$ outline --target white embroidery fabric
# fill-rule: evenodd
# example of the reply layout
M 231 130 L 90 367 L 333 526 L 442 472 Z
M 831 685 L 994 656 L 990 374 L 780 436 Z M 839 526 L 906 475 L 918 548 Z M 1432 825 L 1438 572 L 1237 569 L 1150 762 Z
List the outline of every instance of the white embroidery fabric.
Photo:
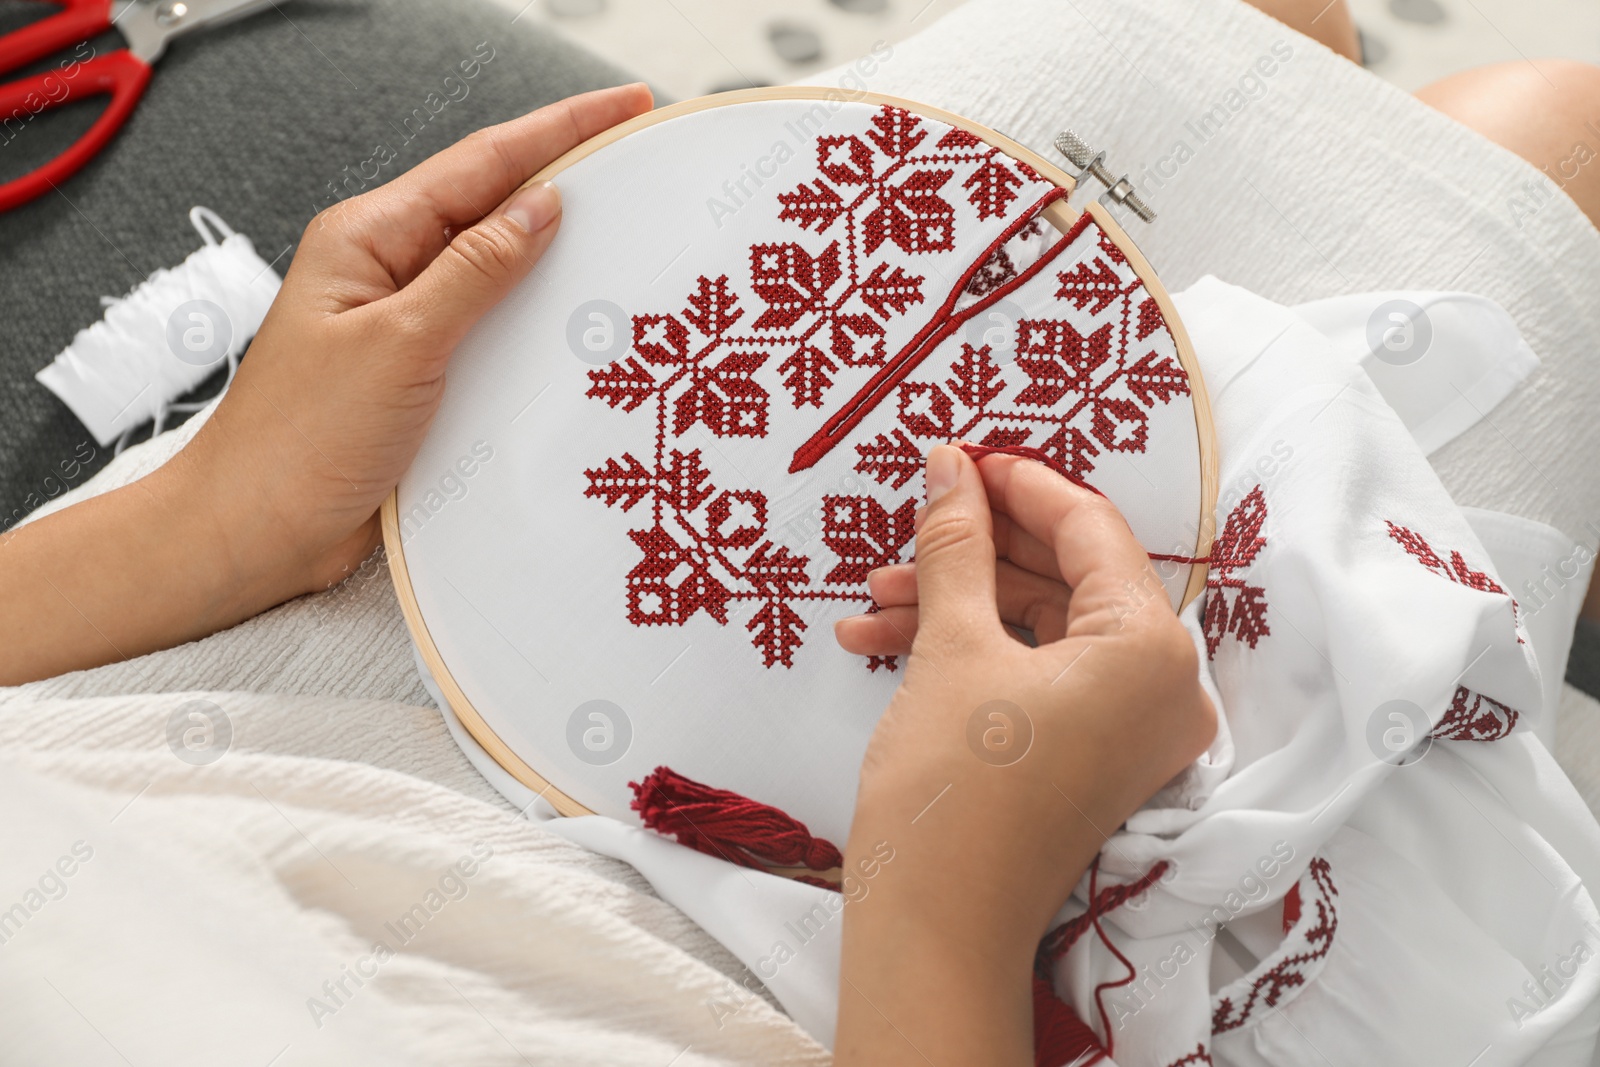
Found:
M 894 663 L 845 653 L 830 637 L 833 621 L 868 608 L 867 572 L 909 557 L 926 450 L 949 439 L 1032 450 L 1114 499 L 1150 552 L 1187 559 L 1195 553 L 1202 506 L 1200 441 L 1190 387 L 1156 297 L 1088 215 L 1063 235 L 1038 213 L 1064 190 L 962 129 L 899 108 L 839 99 L 758 100 L 670 117 L 598 149 L 562 172 L 563 224 L 537 271 L 474 329 L 455 353 L 439 414 L 396 495 L 400 543 L 429 639 L 480 717 L 524 762 L 589 811 L 629 819 L 630 786 L 660 766 L 780 808 L 833 841 L 847 835 L 859 764 L 874 723 L 899 680 Z M 1190 565 L 1165 558 L 1158 570 L 1175 605 L 1189 582 Z

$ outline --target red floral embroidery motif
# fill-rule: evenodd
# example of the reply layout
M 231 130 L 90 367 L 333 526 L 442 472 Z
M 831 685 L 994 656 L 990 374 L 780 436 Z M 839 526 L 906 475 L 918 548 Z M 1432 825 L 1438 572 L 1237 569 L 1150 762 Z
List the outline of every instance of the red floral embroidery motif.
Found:
M 1447 564 L 1421 535 L 1391 521 L 1386 521 L 1389 536 L 1429 570 L 1450 581 L 1484 592 L 1510 597 L 1509 593 L 1487 573 L 1472 568 L 1459 551 L 1452 551 Z M 1511 598 L 1514 626 L 1521 610 L 1515 599 Z M 1524 638 L 1518 633 L 1518 644 L 1524 643 Z
M 1299 884 L 1303 913 L 1295 928 L 1287 934 L 1277 962 L 1250 982 L 1238 1004 L 1230 996 L 1219 996 L 1213 1005 L 1212 1030 L 1214 1035 L 1241 1027 L 1249 1020 L 1258 1004 L 1275 1007 L 1287 991 L 1303 986 L 1313 971 L 1328 954 L 1336 936 L 1338 917 L 1334 898 L 1338 892 L 1331 878 L 1330 865 L 1326 859 L 1317 856 L 1309 865 L 1307 874 Z M 1311 905 L 1308 909 L 1304 903 L 1309 894 Z
M 1029 380 L 1004 404 L 1007 388 L 991 347 L 965 343 L 943 381 L 906 381 L 897 388 L 899 427 L 857 446 L 857 471 L 898 488 L 914 475 L 929 444 L 962 437 L 990 447 L 1031 447 L 1062 474 L 1079 481 L 1094 468 L 1094 458 L 1104 452 L 1143 452 L 1147 445 L 1149 410 L 1190 393 L 1187 375 L 1174 358 L 1159 351 L 1151 336 L 1168 337 L 1160 310 L 1114 245 L 1096 227 L 1089 226 L 1066 254 L 1087 257 L 1058 275 L 1057 298 L 1094 317 L 1097 325 L 1086 331 L 1067 319 L 1023 318 L 1015 324 L 1016 365 Z M 971 280 L 966 292 L 979 297 L 1016 275 L 1004 247 Z
M 1209 1067 L 1214 1063 L 1203 1043 L 1199 1043 L 1194 1051 L 1171 1063 L 1167 1067 L 1190 1067 L 1203 1064 Z
M 820 408 L 847 368 L 886 368 L 891 327 L 931 300 L 940 307 L 924 330 L 955 329 L 958 299 L 998 299 L 1005 287 L 1025 284 L 1065 251 L 1057 297 L 1072 309 L 1068 317 L 1025 319 L 1017 324 L 1018 368 L 1010 384 L 988 346 L 963 346 L 959 358 L 927 361 L 934 381 L 903 380 L 871 404 L 893 397 L 896 426 L 858 448 L 857 470 L 892 490 L 904 490 L 919 472 L 929 442 L 965 436 L 991 446 L 1036 446 L 1063 470 L 1080 478 L 1100 452 L 1145 450 L 1149 409 L 1190 391 L 1158 308 L 1115 246 L 1086 219 L 1069 241 L 1029 216 L 1062 190 L 969 133 L 940 127 L 901 109 L 884 106 L 857 130 L 832 132 L 815 140 L 814 174 L 777 196 L 777 219 L 815 237 L 813 244 L 771 239 L 749 246 L 748 276 L 701 274 L 679 308 L 632 315 L 632 352 L 609 366 L 590 370 L 587 394 L 622 412 L 654 416 L 654 451 L 623 452 L 588 470 L 586 495 L 620 510 L 644 516 L 628 534 L 642 556 L 627 574 L 627 619 L 635 625 L 683 625 L 700 613 L 726 626 L 736 604 L 766 667 L 791 666 L 808 626 L 796 607 L 807 601 L 871 602 L 863 583 L 870 569 L 903 559 L 912 538 L 913 500 L 836 495 L 823 498 L 821 544 L 836 560 L 818 563 L 776 542 L 766 493 L 732 488 L 707 466 L 711 453 L 680 440 L 693 433 L 719 439 L 768 437 L 774 397 L 785 395 L 795 409 Z M 958 205 L 964 200 L 979 220 L 1009 219 L 999 238 L 966 265 L 939 259 L 957 246 Z M 926 256 L 939 279 L 968 279 L 944 304 L 914 265 Z M 869 669 L 895 669 L 893 658 L 873 657 Z M 1046 261 L 1028 260 L 1052 240 Z
M 1521 716 L 1520 711 L 1458 685 L 1449 708 L 1429 735 L 1441 740 L 1493 741 L 1506 737 L 1514 730 Z M 1508 596 L 1508 592 L 1487 573 L 1472 568 L 1459 551 L 1452 551 L 1447 563 L 1421 535 L 1389 520 L 1386 524 L 1390 537 L 1429 570 L 1450 581 L 1484 592 Z M 1515 599 L 1511 598 L 1514 626 L 1519 614 L 1519 607 Z M 1519 645 L 1526 641 L 1519 631 L 1517 638 Z
M 814 259 L 794 242 L 753 246 L 752 273 L 757 293 L 770 307 L 753 325 L 764 344 L 794 348 L 778 368 L 796 406 L 820 407 L 840 365 L 879 366 L 886 360 L 884 323 L 924 301 L 923 278 L 886 263 L 864 264 L 888 242 L 909 255 L 946 251 L 955 247 L 955 209 L 943 194 L 957 167 L 978 164 L 964 184 L 968 200 L 983 218 L 1003 215 L 1027 179 L 1039 182 L 1038 176 L 966 132 L 951 129 L 929 150 L 922 120 L 901 109 L 885 107 L 874 117 L 863 138 L 852 134 L 820 137 L 816 146 L 819 177 L 777 196 L 783 206 L 778 218 L 819 234 L 838 232 L 840 237 Z
M 1231 512 L 1221 533 L 1213 543 L 1208 574 L 1204 624 L 1208 658 L 1214 658 L 1223 638 L 1230 633 L 1253 649 L 1261 638 L 1271 634 L 1266 618 L 1265 588 L 1248 584 L 1238 573 L 1248 568 L 1266 543 L 1263 527 L 1267 516 L 1267 508 L 1262 488 L 1259 484 Z
M 1458 685 L 1449 709 L 1430 733 L 1431 738 L 1443 740 L 1494 741 L 1508 736 L 1516 726 L 1520 718 L 1520 711 Z

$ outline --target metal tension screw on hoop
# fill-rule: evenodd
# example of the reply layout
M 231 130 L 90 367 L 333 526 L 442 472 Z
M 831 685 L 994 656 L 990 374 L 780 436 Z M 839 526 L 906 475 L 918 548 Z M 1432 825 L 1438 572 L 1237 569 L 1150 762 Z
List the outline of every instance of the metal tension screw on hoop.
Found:
M 1157 215 L 1141 199 L 1125 175 L 1114 179 L 1104 165 L 1105 153 L 1094 151 L 1070 130 L 1062 130 L 1055 138 L 1054 147 L 1080 170 L 1076 177 L 1080 179 L 1087 173 L 1106 187 L 1106 191 L 1100 199 L 1125 206 L 1144 222 L 1152 222 Z

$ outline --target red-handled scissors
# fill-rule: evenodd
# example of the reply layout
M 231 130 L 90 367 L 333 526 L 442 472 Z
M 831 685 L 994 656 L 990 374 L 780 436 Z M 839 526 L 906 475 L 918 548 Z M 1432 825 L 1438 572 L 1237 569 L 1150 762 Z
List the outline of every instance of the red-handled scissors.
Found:
M 13 82 L 0 84 L 0 125 L 14 138 L 17 128 L 43 112 L 72 101 L 107 93 L 112 99 L 88 131 L 67 150 L 30 173 L 0 185 L 0 211 L 5 211 L 34 199 L 70 177 L 104 147 L 125 122 L 149 82 L 152 63 L 162 54 L 169 40 L 184 33 L 239 18 L 272 4 L 274 0 L 55 0 L 63 10 L 0 38 L 0 75 L 84 41 L 114 26 L 127 40 L 129 47 L 82 61 L 64 62 L 57 67 Z

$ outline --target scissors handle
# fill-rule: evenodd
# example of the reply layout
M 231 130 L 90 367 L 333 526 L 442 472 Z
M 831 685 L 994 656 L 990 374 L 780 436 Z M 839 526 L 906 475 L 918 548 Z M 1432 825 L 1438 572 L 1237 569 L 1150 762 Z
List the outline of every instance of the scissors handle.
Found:
M 48 71 L 14 82 L 0 84 L 0 115 L 35 115 L 74 100 L 108 93 L 112 98 L 93 125 L 73 145 L 52 160 L 22 177 L 0 185 L 0 213 L 39 197 L 74 174 L 102 148 L 125 122 L 150 80 L 151 66 L 127 50 L 116 50 L 81 64 L 76 74 L 68 80 L 61 71 Z
M 87 40 L 111 26 L 111 0 L 51 0 L 64 10 L 0 37 L 0 74 L 12 71 L 37 59 Z

